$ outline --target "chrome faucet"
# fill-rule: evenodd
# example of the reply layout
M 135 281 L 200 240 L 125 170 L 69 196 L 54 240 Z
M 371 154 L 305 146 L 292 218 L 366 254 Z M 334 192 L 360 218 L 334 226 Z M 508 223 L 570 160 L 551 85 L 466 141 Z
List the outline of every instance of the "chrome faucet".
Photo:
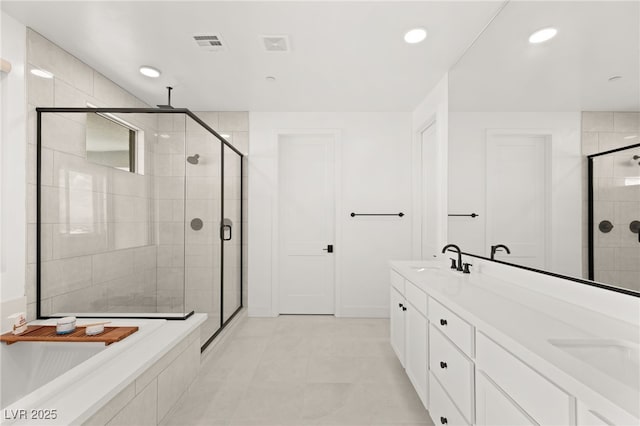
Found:
M 495 254 L 499 249 L 504 249 L 508 255 L 509 254 L 511 253 L 509 248 L 505 245 L 503 244 L 499 244 L 497 245 L 492 245 L 491 248 L 491 257 L 490 255 L 491 260 L 494 260 Z
M 443 255 L 447 250 L 451 248 L 456 250 L 458 254 L 458 257 L 456 270 L 459 271 L 463 271 L 462 260 L 462 256 L 460 248 L 457 245 L 453 244 L 447 244 L 442 250 Z M 452 268 L 454 267 L 452 263 Z

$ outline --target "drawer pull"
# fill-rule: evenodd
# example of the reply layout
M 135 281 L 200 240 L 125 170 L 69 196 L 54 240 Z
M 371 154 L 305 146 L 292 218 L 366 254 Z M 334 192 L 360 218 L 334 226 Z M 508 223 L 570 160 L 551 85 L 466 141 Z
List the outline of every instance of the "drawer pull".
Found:
M 403 306 L 402 309 L 404 311 L 408 310 L 407 309 L 407 308 Z
M 440 325 L 442 326 L 446 326 L 447 324 L 447 320 L 445 319 L 440 319 Z
M 447 418 L 445 417 L 440 417 L 440 421 L 442 425 L 443 423 L 443 425 L 448 423 Z
M 440 366 L 442 369 L 446 369 L 447 367 L 447 363 L 445 362 L 440 362 Z

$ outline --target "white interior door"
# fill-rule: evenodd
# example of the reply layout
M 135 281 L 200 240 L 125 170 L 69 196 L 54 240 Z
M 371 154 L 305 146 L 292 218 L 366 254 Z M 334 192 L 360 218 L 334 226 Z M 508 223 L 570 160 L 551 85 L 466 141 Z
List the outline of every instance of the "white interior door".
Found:
M 491 245 L 506 244 L 512 253 L 508 255 L 501 251 L 496 253 L 496 258 L 510 262 L 541 269 L 546 269 L 547 214 L 548 208 L 547 148 L 549 136 L 537 134 L 503 134 L 490 132 L 487 136 L 486 228 L 487 232 L 487 251 Z
M 334 314 L 335 307 L 334 288 L 334 255 L 327 247 L 334 244 L 334 136 L 323 134 L 315 135 L 301 134 L 279 135 L 279 213 L 278 217 L 279 249 L 279 312 L 286 314 Z
M 438 151 L 436 125 L 434 122 L 421 133 L 421 207 L 422 211 L 421 236 L 421 259 L 432 259 L 433 255 L 438 253 L 438 246 L 439 211 L 438 206 L 439 196 L 438 192 L 439 178 Z

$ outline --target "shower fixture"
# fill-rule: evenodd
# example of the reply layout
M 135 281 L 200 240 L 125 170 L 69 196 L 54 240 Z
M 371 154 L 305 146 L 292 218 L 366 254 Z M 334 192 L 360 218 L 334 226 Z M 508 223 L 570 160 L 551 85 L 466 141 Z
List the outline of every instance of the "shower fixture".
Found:
M 158 108 L 167 109 L 171 109 L 175 108 L 171 105 L 171 92 L 173 89 L 172 87 L 168 86 L 166 88 L 168 92 L 168 101 L 166 105 L 157 105 Z
M 195 155 L 187 157 L 186 159 L 190 164 L 197 165 L 199 162 L 199 158 L 200 158 L 199 154 L 195 154 Z

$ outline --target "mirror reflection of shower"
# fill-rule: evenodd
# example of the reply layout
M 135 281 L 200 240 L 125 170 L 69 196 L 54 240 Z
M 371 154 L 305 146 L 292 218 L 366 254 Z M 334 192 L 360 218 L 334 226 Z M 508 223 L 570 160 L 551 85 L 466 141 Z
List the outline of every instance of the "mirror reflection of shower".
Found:
M 199 154 L 195 154 L 195 155 L 187 157 L 187 162 L 191 163 L 189 164 L 197 165 L 199 162 L 200 155 Z

